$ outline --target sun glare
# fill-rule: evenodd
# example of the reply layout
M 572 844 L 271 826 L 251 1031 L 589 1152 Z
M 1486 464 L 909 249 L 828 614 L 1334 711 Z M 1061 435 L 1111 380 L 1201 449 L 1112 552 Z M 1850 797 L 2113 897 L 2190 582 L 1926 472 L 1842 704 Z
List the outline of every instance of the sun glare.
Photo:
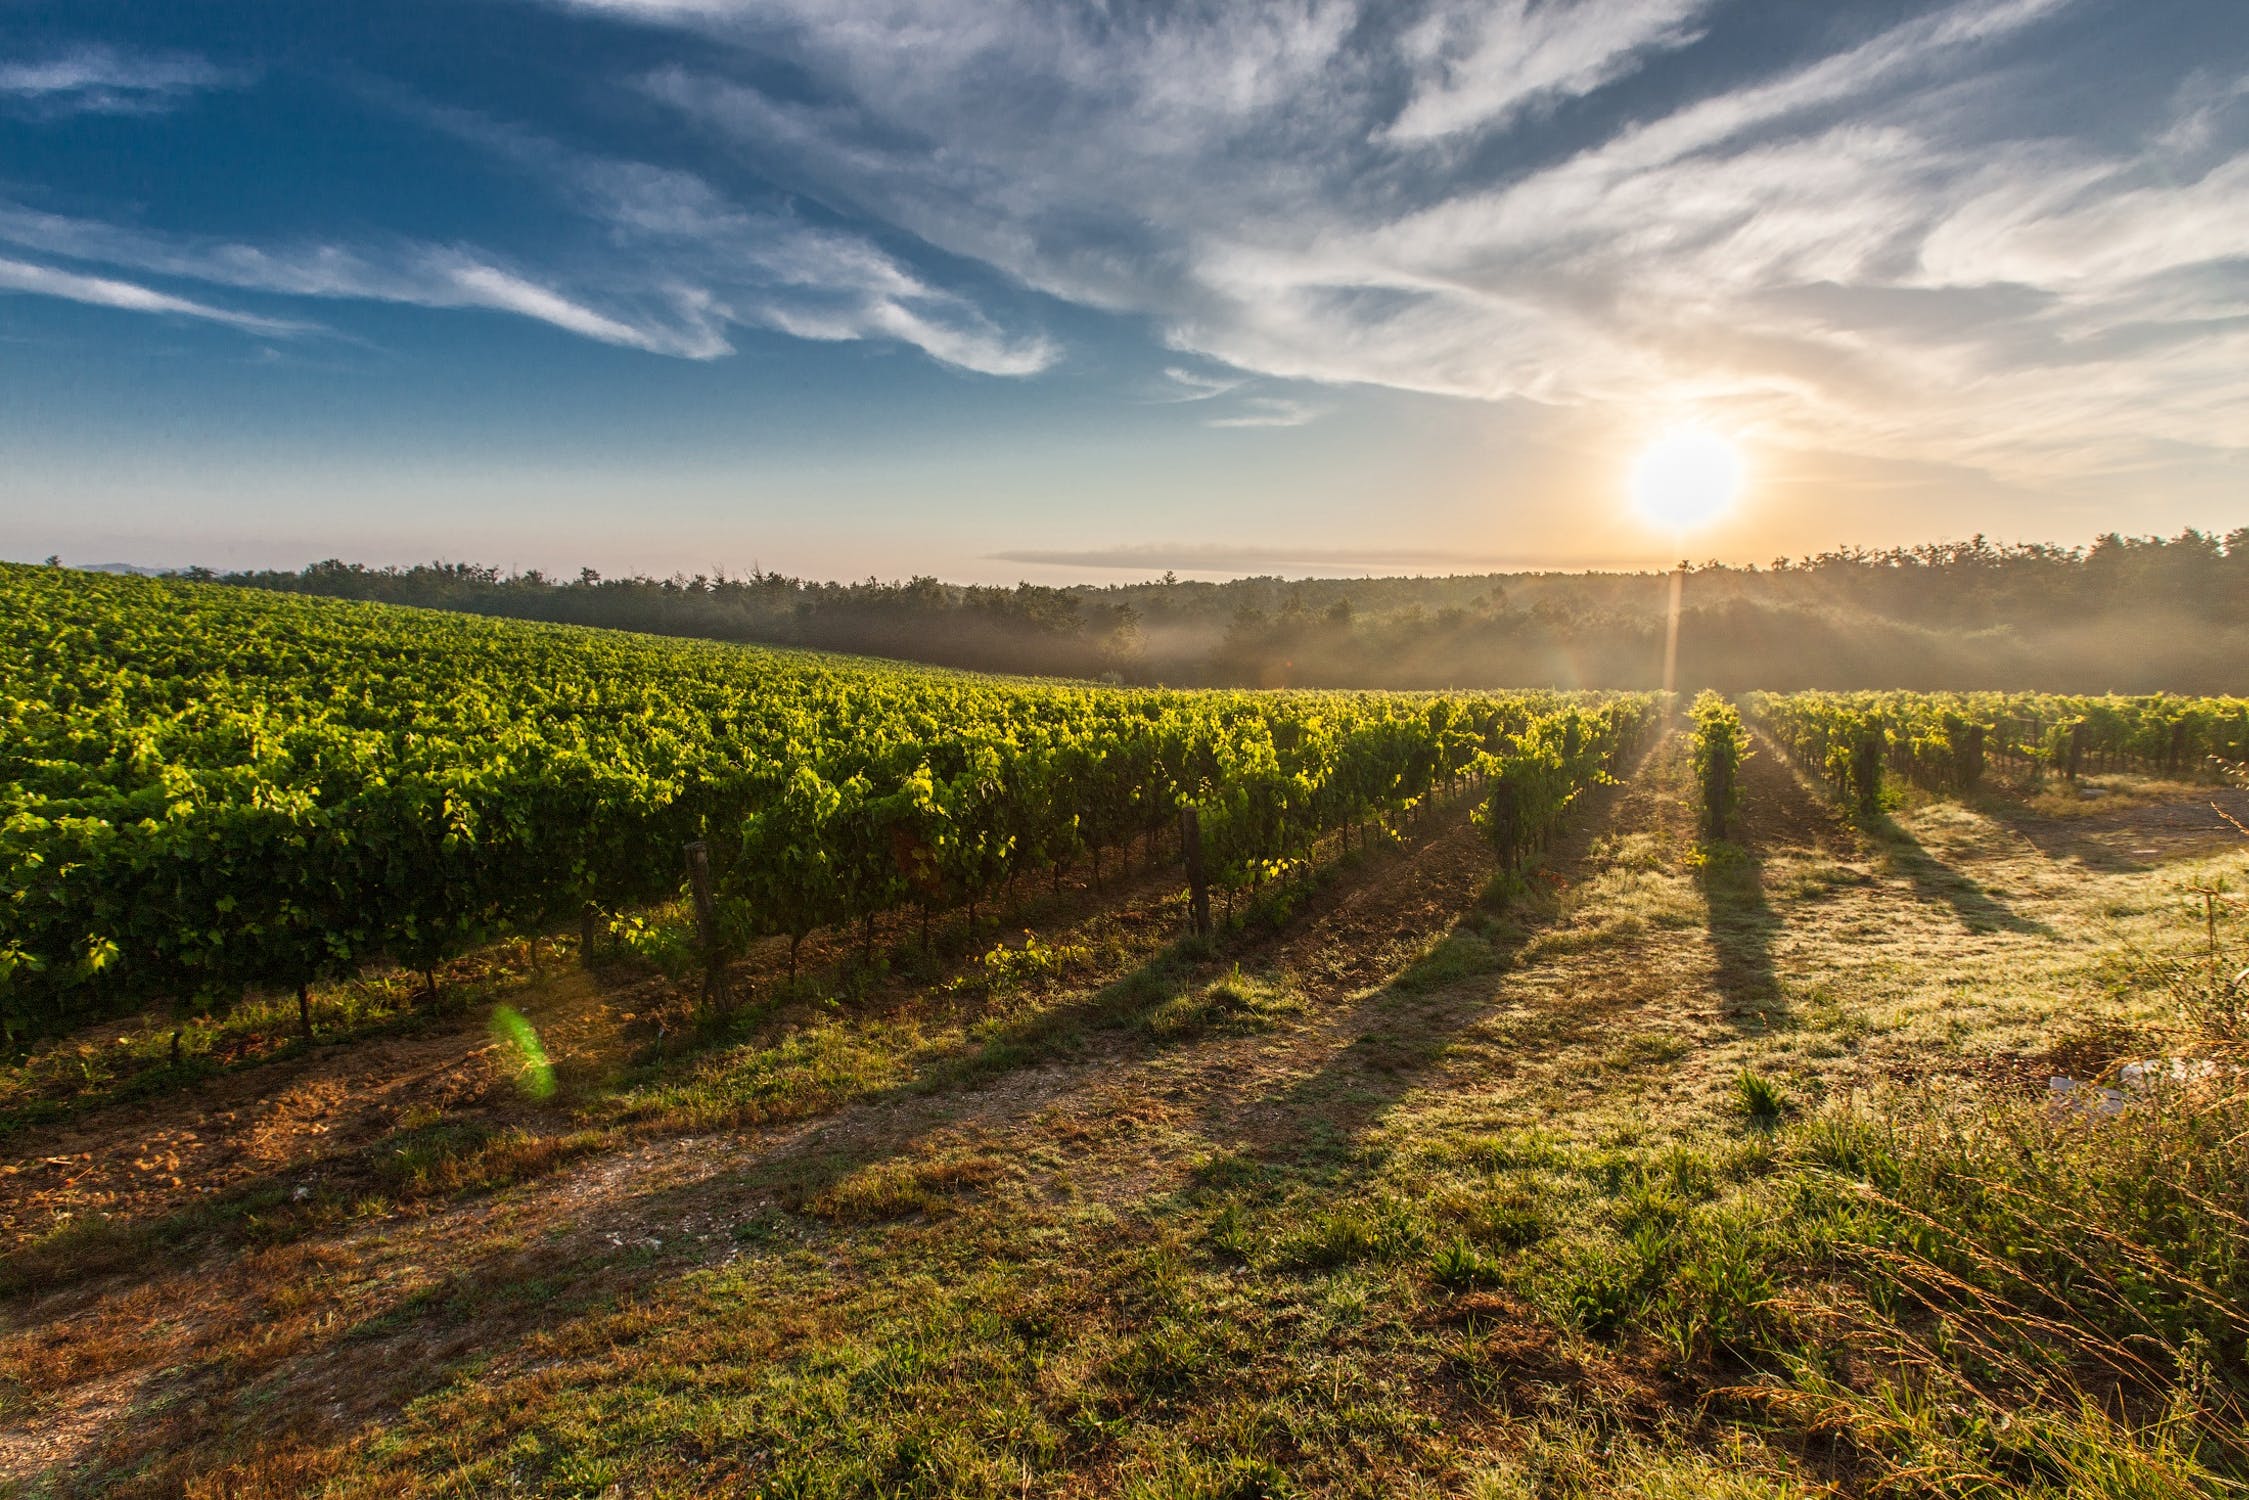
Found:
M 1743 467 L 1739 452 L 1730 441 L 1702 427 L 1687 426 L 1670 429 L 1643 449 L 1632 470 L 1631 491 L 1635 510 L 1650 526 L 1681 533 L 1709 524 L 1733 507 L 1742 487 Z

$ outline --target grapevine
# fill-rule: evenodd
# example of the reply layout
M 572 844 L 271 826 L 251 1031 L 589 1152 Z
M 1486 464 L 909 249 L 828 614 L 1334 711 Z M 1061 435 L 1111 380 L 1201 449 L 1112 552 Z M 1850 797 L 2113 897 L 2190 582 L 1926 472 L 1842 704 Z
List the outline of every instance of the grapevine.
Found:
M 995 678 L 842 658 L 144 579 L 0 566 L 0 861 L 9 877 L 0 930 L 0 1025 L 19 1038 L 154 1003 L 215 1008 L 251 990 L 287 990 L 383 960 L 425 971 L 478 944 L 676 896 L 684 843 L 704 840 L 730 930 L 798 943 L 817 930 L 871 931 L 875 917 L 903 909 L 972 911 L 1030 878 L 1086 867 L 1094 879 L 1196 810 L 1210 878 L 1238 889 L 1297 866 L 1333 833 L 1397 817 L 1442 792 L 1475 783 L 1504 862 L 1530 858 L 1580 790 L 1609 769 L 1652 719 L 1651 695 L 1178 692 Z

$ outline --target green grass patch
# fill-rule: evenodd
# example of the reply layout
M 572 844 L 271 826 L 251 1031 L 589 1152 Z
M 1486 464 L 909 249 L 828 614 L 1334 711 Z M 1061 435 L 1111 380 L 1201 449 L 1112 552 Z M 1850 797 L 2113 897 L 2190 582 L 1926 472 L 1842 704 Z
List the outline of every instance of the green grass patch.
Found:
M 1414 960 L 1393 982 L 1394 988 L 1411 993 L 1432 991 L 1479 976 L 1500 972 L 1506 967 L 1506 958 L 1485 933 L 1467 930 L 1455 930 L 1445 936 Z
M 1165 1042 L 1179 1042 L 1207 1036 L 1267 1031 L 1305 1010 L 1301 994 L 1271 979 L 1247 974 L 1238 967 L 1194 990 L 1174 994 L 1141 1013 L 1137 1025 L 1149 1035 Z

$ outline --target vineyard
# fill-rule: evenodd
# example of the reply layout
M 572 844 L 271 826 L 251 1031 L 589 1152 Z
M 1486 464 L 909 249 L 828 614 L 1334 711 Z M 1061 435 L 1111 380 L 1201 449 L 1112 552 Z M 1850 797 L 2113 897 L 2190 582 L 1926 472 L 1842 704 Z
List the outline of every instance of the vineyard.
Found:
M 206 1010 L 256 988 L 295 990 L 379 959 L 420 971 L 502 935 L 583 929 L 681 891 L 684 848 L 701 843 L 710 878 L 709 949 L 858 925 L 903 908 L 977 915 L 1029 876 L 1150 856 L 1167 842 L 1204 884 L 1227 892 L 1285 877 L 1320 850 L 1448 791 L 1474 788 L 1502 864 L 1530 857 L 1578 792 L 1638 743 L 1655 715 L 1652 696 L 1167 693 L 1000 681 L 793 654 L 33 568 L 0 571 L 0 664 L 7 925 L 0 937 L 0 1018 L 20 1037 L 155 1002 Z
M 2122 771 L 2173 779 L 2216 780 L 2249 758 L 2249 699 L 2154 696 L 2077 697 L 2027 693 L 1751 693 L 1744 700 L 1749 717 L 1862 813 L 1878 808 L 1885 773 L 1939 795 L 1973 792 L 1993 769 L 2026 784 Z
M 1077 685 L 215 587 L 0 569 L 1 853 L 9 872 L 0 987 L 0 1494 L 79 1496 L 803 1495 L 1304 1496 L 2220 1496 L 2249 1480 L 2249 907 L 2249 699 L 1957 694 L 1203 692 Z

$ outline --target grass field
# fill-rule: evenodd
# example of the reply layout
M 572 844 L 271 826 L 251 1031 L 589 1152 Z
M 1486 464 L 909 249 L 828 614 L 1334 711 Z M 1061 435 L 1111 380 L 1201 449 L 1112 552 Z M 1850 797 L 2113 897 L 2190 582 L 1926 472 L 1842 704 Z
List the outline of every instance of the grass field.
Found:
M 455 966 L 439 1011 L 379 978 L 317 994 L 320 1041 L 294 1041 L 295 1002 L 196 1029 L 177 1068 L 158 1028 L 118 1027 L 43 1050 L 0 1081 L 0 1493 L 31 1495 L 1413 1495 L 2228 1492 L 2246 1353 L 2239 1101 L 2159 1103 L 2111 1122 L 2047 1109 L 2048 1079 L 2210 1040 L 2225 1018 L 2181 1014 L 2178 987 L 2209 941 L 2193 887 L 2249 875 L 2249 848 L 2198 789 L 2118 780 L 2100 796 L 1912 804 L 1866 828 L 1845 822 L 1766 744 L 1750 759 L 1736 840 L 1701 844 L 1682 734 L 1589 803 L 1529 889 L 1494 889 L 1488 851 L 1455 805 L 1213 946 L 1187 943 L 1174 872 L 1045 894 L 998 936 L 947 930 L 925 958 L 901 929 L 886 968 L 855 974 L 847 948 L 810 954 L 816 981 L 783 994 L 771 953 L 743 966 L 753 1004 L 713 1023 L 663 980 L 514 944 Z M 2176 1181 L 2161 1222 L 2133 1218 L 2147 1183 Z M 491 1021 L 500 1004 L 526 1017 L 539 1045 Z

